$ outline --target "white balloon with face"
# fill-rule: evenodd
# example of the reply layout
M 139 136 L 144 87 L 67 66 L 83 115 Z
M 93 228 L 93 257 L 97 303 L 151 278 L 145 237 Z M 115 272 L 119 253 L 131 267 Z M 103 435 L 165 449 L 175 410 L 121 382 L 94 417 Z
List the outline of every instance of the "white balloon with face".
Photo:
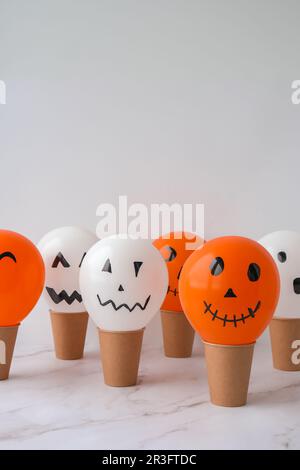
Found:
M 158 311 L 167 291 L 168 283 L 168 272 L 163 258 L 159 252 L 149 240 L 124 238 L 120 236 L 113 236 L 100 241 L 91 248 L 85 258 L 80 273 L 80 284 L 83 300 L 90 315 L 98 327 L 107 331 L 134 331 L 144 328 L 147 324 Z
M 87 252 L 98 240 L 97 236 L 90 232 L 79 227 L 70 226 L 58 228 L 46 234 L 38 243 L 38 247 L 44 261 L 46 270 L 44 296 L 51 310 L 55 312 L 68 313 L 77 313 L 85 311 L 85 307 L 82 301 L 79 285 L 79 273 L 82 262 Z
M 300 233 L 289 231 L 278 231 L 269 234 L 260 239 L 259 243 L 263 245 L 269 252 L 272 256 L 278 268 L 280 275 L 281 286 L 279 302 L 274 317 L 296 318 L 300 318 Z

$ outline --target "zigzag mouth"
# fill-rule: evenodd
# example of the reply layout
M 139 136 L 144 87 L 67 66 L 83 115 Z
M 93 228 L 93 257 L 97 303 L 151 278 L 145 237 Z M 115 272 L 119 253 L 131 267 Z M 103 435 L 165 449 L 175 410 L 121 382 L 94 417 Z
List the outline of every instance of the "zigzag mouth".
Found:
M 76 290 L 70 295 L 69 296 L 65 290 L 62 290 L 58 295 L 56 292 L 53 288 L 47 287 L 46 288 L 46 289 L 50 297 L 55 304 L 58 304 L 64 301 L 69 305 L 70 305 L 75 301 L 79 302 L 80 304 L 82 301 L 82 297 Z
M 253 309 L 249 307 L 248 308 L 248 313 L 247 315 L 241 314 L 240 318 L 235 316 L 237 315 L 233 315 L 233 318 L 228 318 L 227 314 L 224 315 L 224 317 L 218 315 L 218 310 L 212 311 L 211 308 L 212 304 L 208 304 L 205 300 L 204 302 L 204 307 L 205 305 L 204 313 L 205 315 L 208 311 L 212 316 L 211 320 L 214 321 L 215 319 L 219 320 L 223 322 L 223 327 L 224 327 L 229 323 L 233 323 L 235 328 L 236 326 L 237 328 L 237 323 L 241 322 L 244 324 L 247 319 L 250 318 L 255 318 L 255 315 L 259 309 L 261 305 L 261 301 L 258 301 L 255 308 Z
M 129 312 L 132 312 L 135 308 L 139 308 L 143 311 L 145 310 L 150 300 L 151 295 L 148 296 L 143 306 L 141 303 L 137 302 L 131 307 L 127 306 L 129 305 L 125 303 L 119 304 L 121 305 L 116 306 L 115 302 L 111 299 L 103 302 L 100 297 L 101 296 L 97 295 L 98 300 L 101 306 L 105 307 L 106 306 L 110 304 L 111 304 L 114 310 L 117 311 L 122 308 L 126 308 Z
M 169 285 L 168 288 L 167 294 L 170 293 L 171 293 L 175 296 L 177 296 L 178 292 L 179 291 L 175 288 L 176 289 L 172 290 Z

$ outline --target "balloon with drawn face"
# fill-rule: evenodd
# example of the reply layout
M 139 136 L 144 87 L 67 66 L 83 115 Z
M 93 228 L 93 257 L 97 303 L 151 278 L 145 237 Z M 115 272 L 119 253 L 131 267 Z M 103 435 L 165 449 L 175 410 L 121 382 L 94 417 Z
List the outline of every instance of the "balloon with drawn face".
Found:
M 159 252 L 148 240 L 124 238 L 120 235 L 101 240 L 90 249 L 81 267 L 80 280 L 81 291 L 87 310 L 98 327 L 108 331 L 134 331 L 144 328 L 159 309 L 167 290 L 168 282 L 168 276 L 165 263 Z
M 182 232 L 172 232 L 162 236 L 154 241 L 153 244 L 161 253 L 166 263 L 168 269 L 169 279 L 167 294 L 161 307 L 164 310 L 179 312 L 182 311 L 179 295 L 179 289 L 178 285 L 183 266 L 188 257 L 193 253 L 193 251 L 204 243 L 203 239 L 194 234 Z
M 79 287 L 79 273 L 82 262 L 86 254 L 92 245 L 98 240 L 96 236 L 90 232 L 79 227 L 75 227 L 70 226 L 56 229 L 45 235 L 39 243 L 38 246 L 44 260 L 46 268 L 46 279 L 44 296 L 51 310 L 55 312 L 70 313 L 76 313 L 83 312 L 85 309 Z
M 44 264 L 41 255 L 33 243 L 23 236 L 15 232 L 6 230 L 0 230 L 0 326 L 16 326 L 28 315 L 35 305 L 42 293 L 45 274 Z
M 280 285 L 278 270 L 271 256 L 261 245 L 254 241 L 243 237 L 231 236 L 214 239 L 207 242 L 200 250 L 196 250 L 188 259 L 183 269 L 179 285 L 180 291 L 180 298 L 186 315 L 194 328 L 200 335 L 204 341 L 215 344 L 234 345 L 250 344 L 256 341 L 271 320 L 278 301 Z
M 276 317 L 296 318 L 300 318 L 300 233 L 292 231 L 279 231 L 268 234 L 258 241 L 266 248 L 273 258 L 279 271 L 281 283 L 280 297 L 275 314 Z

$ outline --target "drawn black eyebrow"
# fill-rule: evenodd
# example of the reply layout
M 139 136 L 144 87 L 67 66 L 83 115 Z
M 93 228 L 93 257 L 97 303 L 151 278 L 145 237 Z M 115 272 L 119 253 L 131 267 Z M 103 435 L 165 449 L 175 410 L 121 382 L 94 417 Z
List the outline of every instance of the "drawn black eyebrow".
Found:
M 6 257 L 10 258 L 11 259 L 16 263 L 17 261 L 15 256 L 12 252 L 6 251 L 8 252 L 4 252 L 0 254 L 0 260 L 1 260 Z
M 70 267 L 70 265 L 65 258 L 61 252 L 60 251 L 56 257 L 53 262 L 52 267 L 55 268 L 57 267 L 60 262 L 65 268 Z
M 140 269 L 143 263 L 144 262 L 138 261 L 134 261 L 135 276 L 137 277 Z
M 87 253 L 85 252 L 83 255 L 79 265 L 79 269 L 80 268 L 85 257 Z

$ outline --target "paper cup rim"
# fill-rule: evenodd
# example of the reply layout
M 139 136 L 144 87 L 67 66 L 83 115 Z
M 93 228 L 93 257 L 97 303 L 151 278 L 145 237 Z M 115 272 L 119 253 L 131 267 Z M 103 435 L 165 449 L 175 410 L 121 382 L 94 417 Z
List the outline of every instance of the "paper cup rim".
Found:
M 288 321 L 292 320 L 293 321 L 300 321 L 300 318 L 290 317 L 285 317 L 275 316 L 277 317 L 273 317 L 272 320 L 273 322 L 273 320 Z
M 49 313 L 51 314 L 66 315 L 88 314 L 89 313 L 85 310 L 86 311 L 76 312 L 67 312 L 55 311 L 51 309 L 49 309 Z
M 162 312 L 160 313 L 164 313 L 179 314 L 184 314 L 184 313 L 181 309 L 181 311 L 170 310 L 163 309 L 159 310 Z
M 4 325 L 0 326 L 0 330 L 2 328 L 15 328 L 19 327 L 21 323 L 17 323 L 19 324 L 11 325 L 6 325 L 6 326 Z
M 225 345 L 217 343 L 213 343 L 204 341 L 202 341 L 204 345 L 212 346 L 222 348 L 248 348 L 249 346 L 253 346 L 257 343 L 255 342 L 245 344 L 237 345 L 233 345 L 225 344 Z
M 116 330 L 106 330 L 99 327 L 96 328 L 100 331 L 99 332 L 107 333 L 111 333 L 126 334 L 140 332 L 144 331 L 146 327 L 141 328 L 137 330 L 122 330 L 124 331 Z

